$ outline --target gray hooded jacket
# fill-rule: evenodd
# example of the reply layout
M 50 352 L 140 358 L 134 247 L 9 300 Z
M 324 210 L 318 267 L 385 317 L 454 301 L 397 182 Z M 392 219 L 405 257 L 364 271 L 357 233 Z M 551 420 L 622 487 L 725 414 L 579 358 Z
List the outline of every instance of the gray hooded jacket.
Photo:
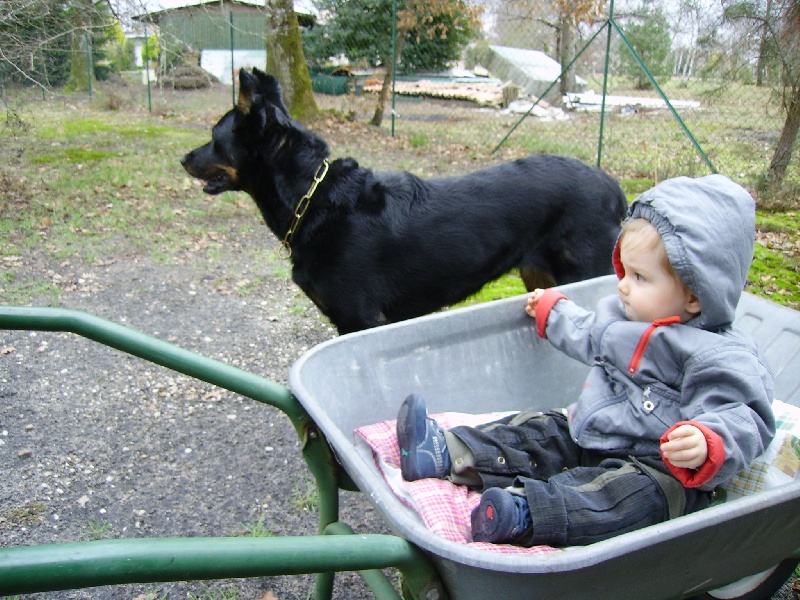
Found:
M 700 300 L 701 313 L 685 324 L 658 325 L 627 320 L 618 296 L 604 298 L 593 313 L 551 295 L 536 312 L 538 330 L 556 347 L 576 359 L 593 366 L 578 402 L 569 409 L 572 436 L 580 446 L 618 456 L 659 457 L 660 438 L 677 424 L 689 421 L 703 431 L 709 446 L 709 460 L 696 471 L 665 465 L 686 486 L 710 490 L 728 480 L 761 454 L 774 436 L 775 425 L 772 409 L 773 376 L 749 336 L 732 326 L 735 309 L 745 284 L 753 253 L 755 205 L 747 191 L 721 175 L 713 175 L 697 179 L 682 177 L 663 182 L 636 199 L 629 209 L 629 218 L 643 218 L 652 223 L 662 237 L 672 267 Z M 615 267 L 620 275 L 618 244 L 614 254 Z

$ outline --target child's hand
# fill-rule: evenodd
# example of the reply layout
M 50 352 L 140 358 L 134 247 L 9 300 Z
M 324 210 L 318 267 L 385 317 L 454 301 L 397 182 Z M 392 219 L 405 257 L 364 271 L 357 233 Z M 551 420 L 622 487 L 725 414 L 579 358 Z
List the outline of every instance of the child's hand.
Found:
M 541 298 L 544 293 L 544 289 L 535 289 L 531 294 L 528 299 L 525 310 L 528 315 L 532 317 L 535 317 L 536 308 Z
M 708 459 L 708 449 L 705 437 L 699 428 L 689 424 L 685 424 L 678 427 L 668 434 L 668 442 L 663 443 L 660 448 L 663 457 L 676 467 L 685 468 L 696 468 L 702 465 Z

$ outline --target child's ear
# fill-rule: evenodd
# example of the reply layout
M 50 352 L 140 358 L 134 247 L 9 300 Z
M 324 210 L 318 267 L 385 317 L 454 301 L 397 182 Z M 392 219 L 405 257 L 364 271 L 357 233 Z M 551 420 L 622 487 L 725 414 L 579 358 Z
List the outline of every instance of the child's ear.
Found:
M 701 310 L 701 306 L 700 301 L 696 295 L 687 289 L 686 304 L 685 308 L 688 313 L 695 315 L 700 314 Z

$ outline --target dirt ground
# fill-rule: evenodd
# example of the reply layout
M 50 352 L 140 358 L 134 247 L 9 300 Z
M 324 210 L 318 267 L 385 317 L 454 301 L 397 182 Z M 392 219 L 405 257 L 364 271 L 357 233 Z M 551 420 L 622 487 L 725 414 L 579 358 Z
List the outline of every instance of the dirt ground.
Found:
M 239 535 L 260 526 L 276 535 L 316 534 L 316 512 L 303 506 L 313 480 L 301 456 L 297 436 L 288 419 L 277 410 L 70 334 L 2 331 L 0 337 L 0 533 L 4 545 L 11 546 L 112 538 Z M 227 241 L 214 260 L 188 256 L 168 265 L 124 254 L 108 258 L 101 266 L 58 262 L 37 253 L 25 257 L 26 267 L 63 284 L 61 306 L 95 314 L 286 385 L 290 365 L 306 350 L 336 334 L 291 282 L 273 275 L 271 266 L 252 263 L 249 256 L 264 244 L 277 245 L 264 227 Z M 313 593 L 313 577 L 279 577 L 226 582 L 153 584 L 98 588 L 33 596 L 59 598 L 270 598 L 305 598 Z M 381 532 L 383 526 L 362 494 L 343 493 L 342 519 L 361 532 Z M 357 576 L 338 576 L 335 598 L 370 598 L 370 593 Z M 266 282 L 245 296 L 233 293 L 228 274 Z

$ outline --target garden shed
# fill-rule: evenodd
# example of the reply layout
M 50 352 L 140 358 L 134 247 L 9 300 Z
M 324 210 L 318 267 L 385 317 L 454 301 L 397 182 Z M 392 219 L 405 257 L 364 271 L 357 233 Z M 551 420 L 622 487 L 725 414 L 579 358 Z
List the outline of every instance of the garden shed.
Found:
M 231 70 L 246 67 L 266 68 L 266 46 L 265 41 L 267 26 L 265 10 L 266 0 L 156 0 L 146 3 L 146 11 L 133 19 L 157 26 L 162 46 L 173 44 L 185 46 L 200 56 L 200 66 L 226 84 L 231 84 Z M 313 25 L 315 17 L 310 2 L 296 2 L 295 8 L 299 24 L 304 27 Z
M 488 46 L 472 46 L 466 51 L 465 62 L 467 68 L 472 69 L 479 65 L 488 70 L 493 76 L 505 81 L 510 81 L 517 85 L 527 94 L 539 98 L 560 75 L 562 66 L 555 60 L 543 52 L 534 50 L 493 45 Z M 581 89 L 587 83 L 582 77 L 576 77 L 576 83 Z

